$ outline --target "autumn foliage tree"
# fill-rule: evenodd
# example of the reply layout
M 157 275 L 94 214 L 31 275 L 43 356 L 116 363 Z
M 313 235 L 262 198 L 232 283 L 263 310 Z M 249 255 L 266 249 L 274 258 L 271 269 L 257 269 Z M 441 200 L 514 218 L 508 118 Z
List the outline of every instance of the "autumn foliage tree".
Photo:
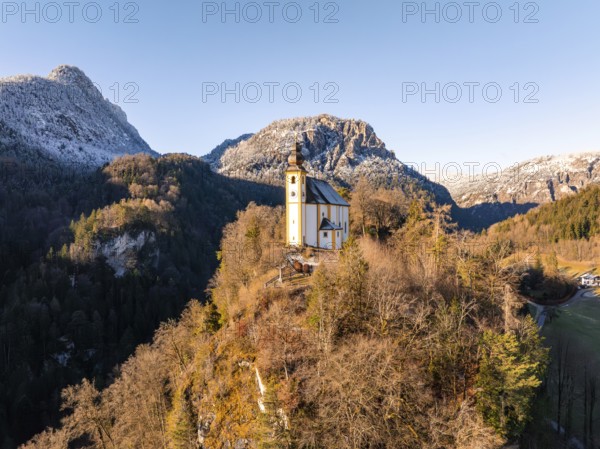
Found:
M 264 249 L 281 235 L 282 211 L 251 204 L 225 231 L 221 249 L 221 269 L 210 284 L 211 304 L 190 303 L 179 322 L 163 323 L 150 345 L 143 346 L 121 367 L 113 384 L 101 392 L 90 388 L 90 382 L 73 388 L 62 427 L 39 436 L 26 449 L 56 448 L 66 442 L 89 441 L 92 448 L 116 447 L 207 448 L 390 449 L 498 449 L 516 438 L 530 418 L 531 405 L 544 372 L 546 356 L 534 322 L 521 316 L 506 295 L 506 285 L 516 292 L 515 281 L 488 252 L 462 246 L 459 238 L 443 219 L 444 210 L 422 210 L 412 218 L 413 231 L 386 242 L 368 237 L 350 240 L 335 261 L 324 262 L 307 282 L 266 289 L 263 281 L 275 275 L 280 260 Z M 433 251 L 443 235 L 443 253 L 413 251 L 398 243 L 406 237 Z M 423 266 L 431 268 L 425 278 Z

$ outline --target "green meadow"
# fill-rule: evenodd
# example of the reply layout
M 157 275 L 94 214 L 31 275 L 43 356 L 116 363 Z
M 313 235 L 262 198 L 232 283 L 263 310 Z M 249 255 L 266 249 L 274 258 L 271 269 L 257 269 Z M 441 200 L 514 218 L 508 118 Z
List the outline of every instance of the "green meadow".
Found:
M 575 436 L 581 440 L 583 433 L 584 409 L 584 374 L 586 370 L 589 376 L 598 378 L 598 390 L 600 386 L 600 298 L 596 296 L 592 290 L 582 291 L 582 296 L 571 303 L 556 309 L 550 312 L 541 334 L 546 338 L 546 345 L 552 348 L 552 362 L 549 369 L 546 402 L 546 407 L 543 413 L 545 419 L 556 420 L 557 412 L 557 366 L 558 355 L 556 350 L 562 345 L 566 353 L 566 366 L 573 383 L 572 405 L 570 414 L 563 408 L 561 424 L 570 428 L 570 435 Z M 600 413 L 597 405 L 595 414 L 594 427 L 596 438 L 600 437 Z

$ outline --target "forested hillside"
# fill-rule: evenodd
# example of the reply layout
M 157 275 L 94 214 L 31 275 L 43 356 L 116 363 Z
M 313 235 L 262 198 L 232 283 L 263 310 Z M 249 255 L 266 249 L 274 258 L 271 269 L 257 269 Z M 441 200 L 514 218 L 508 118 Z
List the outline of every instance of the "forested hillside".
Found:
M 562 240 L 574 240 L 589 239 L 596 236 L 600 233 L 600 186 L 592 186 L 575 195 L 566 198 L 552 204 L 546 204 L 522 216 L 507 221 L 492 228 L 492 232 L 503 233 L 511 233 L 517 236 L 522 233 L 527 234 L 531 231 L 545 241 L 555 242 Z
M 469 245 L 468 236 L 451 232 L 447 208 L 423 208 L 413 201 L 400 225 L 390 226 L 385 241 L 372 233 L 349 242 L 336 261 L 322 264 L 312 278 L 284 288 L 264 288 L 264 282 L 274 275 L 284 249 L 272 245 L 282 237 L 283 210 L 252 205 L 225 229 L 220 254 L 221 265 L 211 284 L 211 301 L 204 305 L 192 299 L 179 321 L 162 324 L 150 345 L 142 345 L 116 373 L 115 381 L 107 388 L 91 379 L 63 391 L 64 416 L 60 428 L 44 432 L 24 447 L 28 449 L 59 449 L 71 444 L 91 448 L 260 448 L 495 449 L 518 439 L 530 419 L 534 398 L 544 376 L 547 359 L 534 321 L 523 313 L 524 300 L 516 293 L 526 265 L 520 260 L 504 263 L 514 253 L 502 243 L 485 249 Z
M 527 276 L 523 278 L 522 291 L 546 306 L 537 310 L 543 312 L 541 333 L 547 337 L 546 343 L 551 349 L 551 362 L 543 390 L 537 402 L 535 423 L 528 431 L 528 444 L 536 440 L 542 448 L 597 447 L 599 419 L 597 415 L 598 405 L 597 389 L 599 384 L 598 369 L 598 324 L 600 320 L 597 293 L 594 289 L 575 290 L 576 277 L 588 272 L 598 274 L 598 261 L 600 257 L 600 186 L 590 186 L 578 193 L 553 203 L 544 205 L 525 214 L 495 225 L 480 237 L 481 243 L 499 240 L 508 242 L 521 257 L 527 257 L 531 267 Z M 547 426 L 549 422 L 560 432 L 549 432 Z
M 143 155 L 122 158 L 94 173 L 83 174 L 51 164 L 26 163 L 10 158 L 3 158 L 0 169 L 0 445 L 7 449 L 14 447 L 48 425 L 58 424 L 60 392 L 66 385 L 77 384 L 85 377 L 93 379 L 99 387 L 110 384 L 111 369 L 128 358 L 138 344 L 148 341 L 161 322 L 179 315 L 190 297 L 203 298 L 204 290 L 217 265 L 217 251 L 223 227 L 252 200 L 274 204 L 281 195 L 278 189 L 225 178 L 212 172 L 204 162 L 190 156 L 172 155 L 157 159 Z
M 579 193 L 556 202 L 541 206 L 524 215 L 520 215 L 492 226 L 486 233 L 491 239 L 509 239 L 522 247 L 537 248 L 538 252 L 553 254 L 566 259 L 577 261 L 592 261 L 600 257 L 600 186 L 590 186 Z

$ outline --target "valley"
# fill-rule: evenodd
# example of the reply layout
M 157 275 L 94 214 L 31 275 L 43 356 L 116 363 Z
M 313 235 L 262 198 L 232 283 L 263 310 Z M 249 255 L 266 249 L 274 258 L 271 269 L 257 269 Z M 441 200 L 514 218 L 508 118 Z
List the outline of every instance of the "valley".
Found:
M 597 85 L 600 2 L 455 3 L 378 1 L 270 2 L 239 1 L 45 2 L 22 0 L 0 6 L 0 449 L 600 449 L 600 90 L 586 87 Z
M 567 434 L 573 445 L 583 447 L 590 446 L 595 439 L 594 433 L 600 424 L 600 419 L 594 405 L 597 385 L 596 374 L 600 366 L 599 350 L 600 332 L 600 297 L 591 289 L 579 291 L 571 300 L 560 306 L 546 309 L 542 332 L 546 345 L 552 348 L 553 355 L 549 370 L 547 384 L 540 399 L 540 404 L 546 404 L 545 408 L 539 410 L 536 420 L 541 426 L 545 422 L 557 429 L 559 421 L 563 433 Z M 560 407 L 562 414 L 558 412 Z
M 157 440 L 166 448 L 257 447 L 332 447 L 351 434 L 357 448 L 376 441 L 380 447 L 495 448 L 519 441 L 533 448 L 555 449 L 571 438 L 593 441 L 588 418 L 596 425 L 590 382 L 595 381 L 597 298 L 583 297 L 545 313 L 541 341 L 535 321 L 526 313 L 527 296 L 553 302 L 568 294 L 572 286 L 562 270 L 591 270 L 599 256 L 600 187 L 595 186 L 595 155 L 582 155 L 525 162 L 495 183 L 478 178 L 446 189 L 400 161 L 365 121 L 324 115 L 276 121 L 258 132 L 227 140 L 202 158 L 181 154 L 158 155 L 147 146 L 119 112 L 93 91 L 93 84 L 78 68 L 60 67 L 46 80 L 26 77 L 0 82 L 0 92 L 22 91 L 28 108 L 38 109 L 45 123 L 60 123 L 60 114 L 73 116 L 69 126 L 35 131 L 36 123 L 10 121 L 21 114 L 18 102 L 0 111 L 0 180 L 0 386 L 0 432 L 2 449 L 61 449 L 86 442 L 87 447 L 150 447 Z M 287 252 L 284 176 L 293 139 L 300 145 L 295 159 L 315 182 L 331 184 L 332 197 L 349 207 L 348 240 L 309 276 L 299 274 L 287 283 L 274 282 Z M 49 133 L 79 144 L 90 124 L 107 126 L 80 153 L 35 139 Z M 551 444 L 548 417 L 537 408 L 547 403 L 564 435 Z M 55 88 L 61 105 L 50 111 L 47 96 L 31 97 L 26 91 Z M 569 374 L 555 374 L 565 340 L 569 342 Z M 344 229 L 323 205 L 324 233 Z M 75 91 L 89 100 L 93 115 L 76 112 Z M 571 399 L 557 403 L 556 389 L 570 384 Z M 120 415 L 120 409 L 142 409 L 144 419 Z M 124 130 L 130 133 L 125 147 L 111 138 Z M 371 407 L 355 415 L 363 399 Z

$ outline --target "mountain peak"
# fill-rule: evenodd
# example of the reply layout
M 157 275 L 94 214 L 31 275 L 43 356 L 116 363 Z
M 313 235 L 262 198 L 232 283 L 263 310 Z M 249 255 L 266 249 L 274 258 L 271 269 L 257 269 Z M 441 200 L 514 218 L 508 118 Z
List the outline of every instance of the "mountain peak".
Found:
M 78 67 L 62 65 L 54 69 L 46 78 L 35 76 L 17 76 L 0 80 L 0 104 L 4 105 L 0 113 L 0 151 L 2 155 L 32 162 L 39 158 L 46 159 L 72 166 L 94 168 L 125 154 L 146 153 L 157 155 L 140 136 L 137 130 L 129 123 L 123 110 L 103 97 L 90 78 Z
M 296 137 L 302 140 L 305 161 L 304 166 L 311 175 L 329 181 L 338 186 L 347 187 L 354 185 L 361 177 L 368 178 L 374 185 L 401 186 L 415 184 L 449 201 L 449 195 L 445 189 L 432 183 L 396 159 L 394 153 L 389 150 L 367 122 L 355 119 L 345 119 L 326 114 L 316 116 L 285 119 L 275 121 L 254 135 L 246 135 L 238 139 L 225 142 L 204 158 L 215 171 L 228 176 L 278 185 L 282 184 L 289 154 L 294 147 Z
M 77 67 L 69 65 L 60 65 L 52 70 L 48 76 L 48 79 L 56 81 L 67 82 L 71 83 L 83 80 L 91 82 L 82 70 Z

